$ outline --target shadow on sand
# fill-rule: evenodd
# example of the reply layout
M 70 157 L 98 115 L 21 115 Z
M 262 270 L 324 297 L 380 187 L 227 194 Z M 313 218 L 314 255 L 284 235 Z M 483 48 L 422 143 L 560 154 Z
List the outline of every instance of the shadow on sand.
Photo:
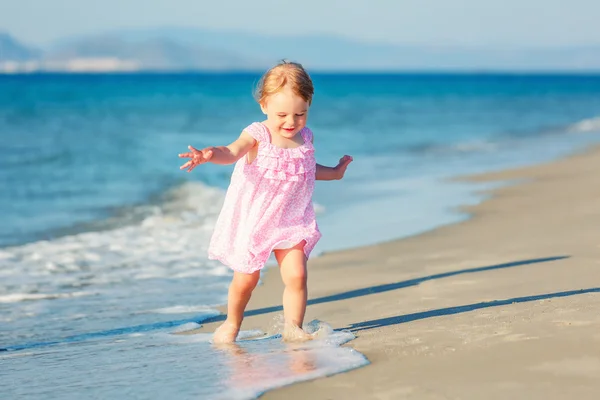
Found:
M 554 256 L 556 257 L 539 258 L 447 272 L 393 283 L 374 286 L 339 293 L 308 300 L 308 305 L 312 305 L 342 300 L 391 291 L 418 285 L 424 282 L 461 275 L 497 270 L 560 260 L 568 258 L 570 256 Z M 203 324 L 225 320 L 226 315 L 220 315 L 203 320 L 187 319 L 161 322 L 87 333 L 75 335 L 52 341 L 29 343 L 4 347 L 0 347 L 0 351 L 14 351 L 55 345 L 65 343 L 79 342 L 95 338 L 151 331 L 174 327 L 191 322 L 198 322 Z M 483 303 L 437 310 L 394 317 L 354 324 L 349 328 L 355 331 L 393 324 L 406 322 L 435 316 L 459 313 L 481 308 L 504 305 L 516 302 L 532 301 L 538 299 L 575 295 L 597 291 L 599 289 L 589 289 L 582 291 L 566 292 Z M 282 305 L 250 310 L 244 313 L 246 317 L 282 311 Z
M 450 307 L 384 318 L 356 323 L 350 325 L 344 329 L 354 332 L 410 322 L 418 320 L 441 316 L 453 315 L 480 309 L 534 301 L 578 295 L 590 293 L 600 293 L 600 288 L 590 288 L 584 289 L 543 294 L 512 298 L 503 300 L 496 300 L 487 302 L 483 302 L 460 306 Z
M 525 260 L 461 270 L 451 271 L 443 273 L 430 275 L 423 277 L 406 280 L 393 283 L 374 286 L 343 292 L 337 294 L 311 299 L 309 299 L 307 304 L 311 305 L 342 300 L 391 291 L 404 288 L 418 285 L 424 282 L 461 275 L 497 270 L 539 263 L 555 261 L 569 258 L 569 256 L 556 256 L 551 257 Z M 246 311 L 245 317 L 280 311 L 284 310 L 281 305 Z M 221 315 L 204 321 L 206 323 L 224 320 L 225 316 Z

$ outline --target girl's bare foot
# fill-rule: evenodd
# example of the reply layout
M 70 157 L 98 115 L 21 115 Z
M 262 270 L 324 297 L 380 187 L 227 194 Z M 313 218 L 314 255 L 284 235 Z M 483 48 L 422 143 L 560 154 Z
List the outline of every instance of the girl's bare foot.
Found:
M 298 326 L 294 324 L 290 323 L 286 323 L 283 330 L 282 335 L 282 339 L 287 342 L 302 342 L 312 340 L 313 336 L 303 330 Z
M 226 320 L 223 324 L 216 329 L 213 335 L 213 343 L 218 344 L 229 343 L 233 343 L 236 339 L 239 331 L 239 327 L 227 321 Z

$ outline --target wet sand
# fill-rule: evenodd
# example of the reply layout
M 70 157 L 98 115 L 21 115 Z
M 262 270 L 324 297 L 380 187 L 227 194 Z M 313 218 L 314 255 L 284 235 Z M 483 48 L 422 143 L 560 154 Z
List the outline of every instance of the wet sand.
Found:
M 319 319 L 338 329 L 349 329 L 358 337 L 347 344 L 365 355 L 372 362 L 368 366 L 334 376 L 297 384 L 265 393 L 264 399 L 561 399 L 569 397 L 600 399 L 600 149 L 596 149 L 547 164 L 466 178 L 478 181 L 511 181 L 510 185 L 491 191 L 487 200 L 477 206 L 464 208 L 473 218 L 406 239 L 324 255 L 309 262 L 309 304 L 306 320 Z M 243 328 L 269 330 L 280 309 L 283 286 L 276 268 L 265 273 L 264 284 L 255 290 Z M 204 326 L 203 330 L 215 330 L 215 323 Z

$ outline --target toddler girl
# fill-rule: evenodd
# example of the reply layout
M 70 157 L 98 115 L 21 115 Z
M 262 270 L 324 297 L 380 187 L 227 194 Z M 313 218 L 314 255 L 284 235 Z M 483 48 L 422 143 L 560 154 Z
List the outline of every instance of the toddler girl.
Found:
M 318 165 L 314 158 L 313 133 L 305 126 L 314 90 L 311 79 L 300 63 L 282 62 L 265 73 L 257 87 L 256 98 L 267 120 L 255 122 L 244 129 L 238 139 L 226 146 L 210 147 L 198 150 L 189 145 L 190 152 L 181 154 L 180 158 L 191 158 L 180 168 L 189 172 L 202 163 L 229 164 L 236 163 L 221 211 L 208 250 L 209 258 L 218 260 L 234 270 L 228 294 L 228 308 L 227 319 L 215 332 L 213 340 L 216 344 L 235 341 L 241 325 L 245 308 L 258 281 L 260 272 L 272 252 L 277 260 L 285 287 L 283 297 L 285 327 L 283 334 L 284 339 L 308 339 L 301 329 L 307 303 L 307 259 L 321 235 L 318 228 L 312 202 L 315 180 L 334 180 L 342 178 L 352 158 L 343 156 L 335 168 Z

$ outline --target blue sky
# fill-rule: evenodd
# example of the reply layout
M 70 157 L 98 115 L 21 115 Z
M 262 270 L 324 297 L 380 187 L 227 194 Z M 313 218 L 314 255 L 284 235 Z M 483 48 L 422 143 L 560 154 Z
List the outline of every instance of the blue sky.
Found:
M 0 28 L 31 44 L 44 44 L 69 35 L 109 31 L 113 29 L 160 26 L 177 26 L 241 30 L 280 35 L 318 33 L 330 33 L 364 41 L 416 44 L 505 46 L 566 46 L 600 44 L 600 0 L 324 0 L 287 1 L 283 0 L 114 0 L 95 1 L 87 0 L 0 0 Z

